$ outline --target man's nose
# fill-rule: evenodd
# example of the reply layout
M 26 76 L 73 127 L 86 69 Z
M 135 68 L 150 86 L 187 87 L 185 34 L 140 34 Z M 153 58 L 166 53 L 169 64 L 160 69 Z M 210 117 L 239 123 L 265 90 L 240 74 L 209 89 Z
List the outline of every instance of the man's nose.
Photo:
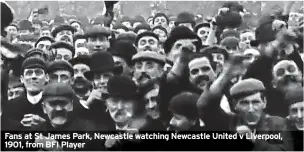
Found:
M 156 104 L 154 102 L 150 101 L 149 102 L 148 108 L 150 109 L 154 108 Z
M 251 102 L 249 105 L 249 112 L 253 112 L 254 110 L 253 104 Z
M 60 111 L 64 108 L 62 106 L 58 105 L 57 105 L 53 108 L 57 111 Z
M 169 124 L 172 126 L 175 126 L 176 124 L 176 120 L 173 118 L 171 119 Z

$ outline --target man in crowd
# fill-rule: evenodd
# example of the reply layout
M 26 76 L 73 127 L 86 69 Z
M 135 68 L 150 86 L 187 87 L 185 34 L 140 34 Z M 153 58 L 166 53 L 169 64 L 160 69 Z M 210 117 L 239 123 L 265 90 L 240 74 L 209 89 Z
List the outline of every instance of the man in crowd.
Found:
M 49 63 L 47 71 L 49 76 L 49 83 L 64 83 L 72 86 L 73 80 L 74 71 L 72 65 L 68 62 L 64 60 L 56 60 Z
M 91 29 L 86 32 L 85 37 L 87 40 L 87 46 L 91 54 L 96 51 L 106 51 L 109 47 L 110 49 L 110 44 L 109 37 L 111 34 L 111 33 L 107 28 L 103 27 L 92 27 Z
M 73 58 L 75 54 L 75 50 L 73 46 L 68 43 L 59 41 L 60 42 L 52 43 L 51 47 L 50 45 L 50 49 L 53 53 L 54 55 L 55 53 L 55 60 L 64 60 L 68 61 L 72 59 Z
M 53 30 L 52 31 L 52 36 L 54 39 L 54 40 L 58 42 L 61 41 L 68 43 L 71 45 L 73 45 L 73 34 L 75 33 L 75 29 L 72 26 L 68 25 L 61 25 L 57 27 Z
M 159 38 L 155 33 L 149 32 L 144 32 L 136 36 L 135 46 L 138 48 L 138 52 L 145 51 L 149 51 L 158 52 L 160 48 Z

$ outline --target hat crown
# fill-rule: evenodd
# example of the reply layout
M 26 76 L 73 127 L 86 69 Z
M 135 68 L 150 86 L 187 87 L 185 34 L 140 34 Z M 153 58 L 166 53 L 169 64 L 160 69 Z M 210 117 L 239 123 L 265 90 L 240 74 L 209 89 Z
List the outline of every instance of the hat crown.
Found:
M 91 71 L 96 70 L 103 68 L 110 68 L 114 67 L 114 61 L 112 56 L 109 52 L 103 51 L 99 52 L 95 52 L 92 56 L 90 64 Z
M 62 83 L 52 83 L 48 84 L 44 87 L 43 92 L 43 97 L 54 96 L 63 96 L 72 98 L 74 96 L 74 92 L 70 85 Z
M 129 78 L 125 76 L 112 76 L 114 77 L 110 78 L 107 84 L 107 89 L 110 96 L 123 97 L 132 97 L 136 94 L 138 90 L 137 86 L 134 81 L 133 81 Z

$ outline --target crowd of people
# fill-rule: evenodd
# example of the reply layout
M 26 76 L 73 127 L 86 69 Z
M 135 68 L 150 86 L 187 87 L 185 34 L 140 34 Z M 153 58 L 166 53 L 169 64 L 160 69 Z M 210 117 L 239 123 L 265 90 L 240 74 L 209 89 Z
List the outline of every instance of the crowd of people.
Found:
M 122 16 L 115 18 L 112 9 L 115 2 L 106 2 L 107 10 L 105 15 L 90 20 L 86 18 L 73 18 L 69 19 L 58 16 L 50 21 L 39 19 L 40 10 L 34 10 L 27 19 L 19 21 L 14 20 L 14 12 L 7 3 L 1 1 L 1 131 L 41 131 L 45 132 L 58 131 L 73 131 L 77 132 L 98 131 L 135 131 L 139 132 L 152 131 L 173 131 L 177 132 L 196 131 L 224 131 L 241 134 L 277 133 L 282 135 L 283 140 L 245 140 L 225 141 L 226 145 L 212 145 L 211 141 L 203 140 L 173 143 L 149 140 L 140 141 L 108 139 L 103 142 L 87 144 L 86 150 L 118 150 L 151 149 L 164 150 L 170 146 L 180 150 L 191 150 L 195 146 L 203 150 L 252 150 L 263 151 L 274 150 L 303 151 L 304 110 L 303 89 L 303 14 L 290 12 L 294 2 L 287 2 L 282 12 L 261 17 L 258 27 L 242 30 L 238 29 L 243 23 L 243 6 L 236 2 L 226 2 L 212 18 L 200 16 L 184 11 L 176 15 L 169 15 L 159 12 L 147 19 L 139 15 L 134 17 Z M 295 23 L 290 26 L 291 14 Z M 56 147 L 62 150 L 68 150 L 61 147 Z

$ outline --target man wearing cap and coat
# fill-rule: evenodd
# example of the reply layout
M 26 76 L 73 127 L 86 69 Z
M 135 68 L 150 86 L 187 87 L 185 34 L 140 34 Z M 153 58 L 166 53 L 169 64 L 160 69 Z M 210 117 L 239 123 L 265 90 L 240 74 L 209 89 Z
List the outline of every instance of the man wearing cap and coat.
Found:
M 286 129 L 284 118 L 269 115 L 263 112 L 267 105 L 267 101 L 264 94 L 265 90 L 265 86 L 261 81 L 254 79 L 248 79 L 242 80 L 232 86 L 230 90 L 233 114 L 228 114 L 224 112 L 219 108 L 219 104 L 224 92 L 224 88 L 228 85 L 230 80 L 237 75 L 243 73 L 246 69 L 243 63 L 244 58 L 240 56 L 234 56 L 228 64 L 224 71 L 221 74 L 202 94 L 198 101 L 197 106 L 201 116 L 206 124 L 207 129 L 213 131 L 228 131 L 232 133 L 237 133 L 240 135 L 248 133 L 255 134 L 280 134 L 282 139 L 274 139 L 268 140 L 254 139 L 236 140 L 230 143 L 231 147 L 231 150 L 293 150 L 293 143 L 290 134 Z M 216 150 L 221 150 L 219 146 Z M 224 150 L 228 150 L 226 146 Z
M 165 130 L 164 126 L 158 121 L 154 120 L 149 116 L 145 115 L 144 104 L 142 100 L 142 96 L 139 91 L 137 85 L 130 78 L 123 76 L 115 76 L 109 79 L 107 86 L 108 92 L 106 101 L 106 105 L 109 111 L 110 116 L 115 123 L 115 130 L 117 131 L 133 133 L 138 133 L 148 131 L 160 131 Z M 147 150 L 160 149 L 154 146 L 156 144 L 160 146 L 159 144 L 163 144 L 161 140 L 157 141 L 145 140 L 140 141 L 136 140 L 122 140 L 108 139 L 105 143 L 106 148 L 109 150 Z
M 47 137 L 49 132 L 54 131 L 79 131 L 81 132 L 94 131 L 97 129 L 93 122 L 82 118 L 78 118 L 73 115 L 74 106 L 73 105 L 73 99 L 75 95 L 70 85 L 62 83 L 53 83 L 46 85 L 43 91 L 42 100 L 43 111 L 47 116 L 47 121 L 42 125 L 36 128 L 30 128 L 36 131 L 43 131 L 43 135 Z M 85 143 L 83 147 L 76 148 L 79 150 L 104 150 L 104 146 L 99 143 L 103 141 L 98 140 L 80 139 L 73 139 L 68 141 L 71 143 Z M 70 147 L 60 146 L 56 147 L 56 146 L 50 148 L 46 146 L 47 142 L 57 141 L 60 145 L 61 141 L 60 138 L 56 140 L 39 138 L 40 139 L 32 139 L 37 143 L 43 143 L 44 145 L 42 149 L 47 150 L 62 150 L 66 151 L 71 150 L 75 150 Z M 63 141 L 67 140 L 62 140 Z
M 303 124 L 304 116 L 303 110 L 304 106 L 303 99 L 303 91 L 304 91 L 302 87 L 298 87 L 300 88 L 293 88 L 289 90 L 286 92 L 285 97 L 285 101 L 289 103 L 289 114 L 287 118 L 286 119 L 286 123 L 291 133 L 293 139 L 294 145 L 294 150 L 297 151 L 303 151 L 303 132 L 304 128 Z
M 45 122 L 45 116 L 42 109 L 41 102 L 42 94 L 42 90 L 44 86 L 49 79 L 46 70 L 46 63 L 42 59 L 31 57 L 24 61 L 21 67 L 21 81 L 24 85 L 26 89 L 26 93 L 19 97 L 13 100 L 6 105 L 6 110 L 3 114 L 3 118 L 4 117 L 13 121 L 14 123 L 8 128 L 14 130 L 22 130 L 29 127 L 36 126 L 40 124 Z M 17 108 L 21 106 L 23 108 Z

